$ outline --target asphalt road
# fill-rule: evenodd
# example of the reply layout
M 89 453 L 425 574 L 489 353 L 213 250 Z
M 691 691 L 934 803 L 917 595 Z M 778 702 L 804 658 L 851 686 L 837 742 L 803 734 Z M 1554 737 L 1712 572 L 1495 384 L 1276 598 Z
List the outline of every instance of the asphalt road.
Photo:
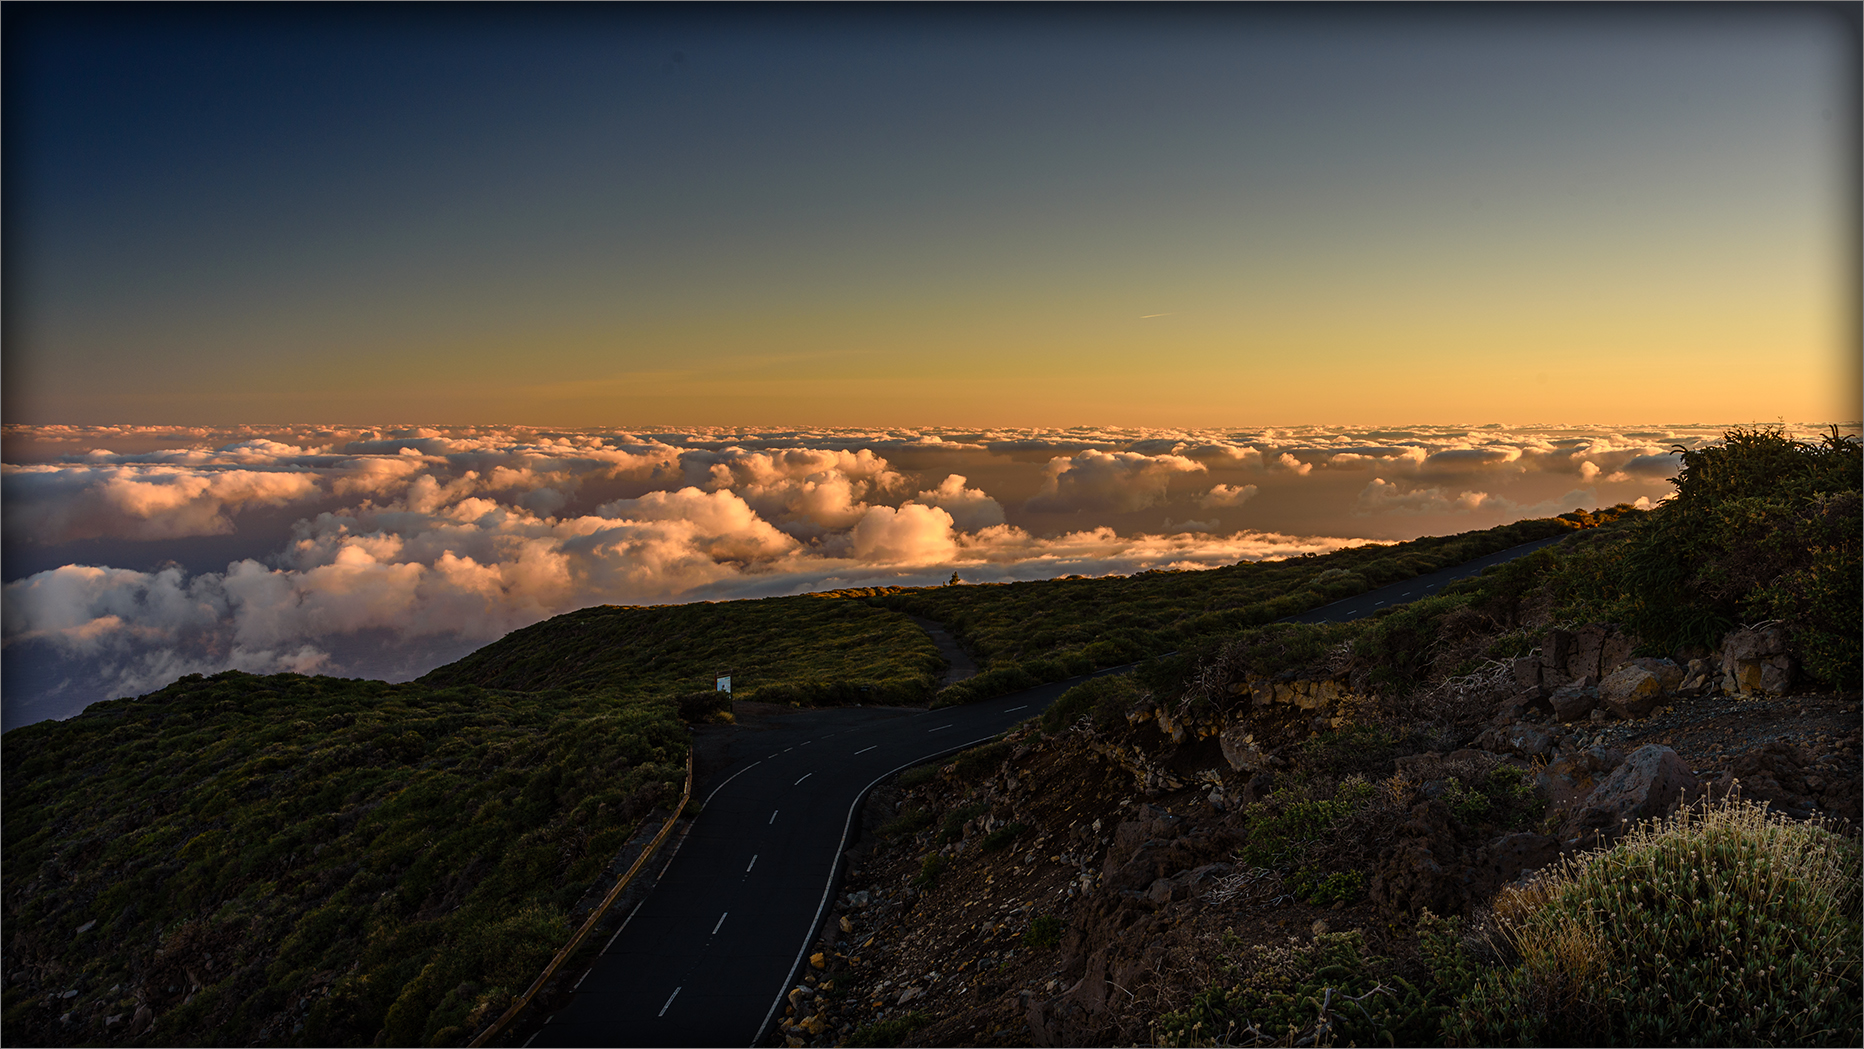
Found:
M 769 1029 L 806 962 L 806 954 L 840 878 L 842 854 L 860 803 L 871 786 L 902 769 L 986 740 L 1043 710 L 1080 677 L 972 705 L 929 711 L 895 708 L 826 709 L 776 717 L 732 735 L 735 757 L 708 779 L 702 812 L 653 891 L 626 921 L 576 989 L 571 1004 L 554 1014 L 528 1044 L 542 1046 L 750 1046 Z M 1345 621 L 1436 592 L 1444 585 L 1555 542 L 1558 537 L 1526 544 L 1289 618 L 1293 622 Z
M 769 719 L 748 734 L 764 752 L 738 759 L 715 776 L 701 814 L 655 889 L 628 919 L 575 991 L 572 1003 L 552 1016 L 529 1044 L 541 1046 L 749 1046 L 774 1020 L 786 992 L 800 978 L 806 952 L 839 878 L 845 839 L 867 788 L 902 768 L 982 742 L 1038 713 L 1079 678 L 976 704 L 928 712 L 889 707 L 811 711 Z
M 1477 575 L 1485 569 L 1525 555 L 1559 541 L 1563 535 L 1519 545 L 1449 568 L 1407 580 L 1326 605 L 1301 614 L 1284 618 L 1282 622 L 1303 623 L 1343 622 L 1370 615 L 1384 608 L 1430 596 L 1451 582 Z

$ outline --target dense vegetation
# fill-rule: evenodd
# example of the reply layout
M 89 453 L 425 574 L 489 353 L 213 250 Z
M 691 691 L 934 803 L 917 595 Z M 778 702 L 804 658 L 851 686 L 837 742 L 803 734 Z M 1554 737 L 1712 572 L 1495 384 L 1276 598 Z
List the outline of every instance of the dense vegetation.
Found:
M 158 1044 L 454 1044 L 468 1039 L 530 982 L 568 935 L 567 914 L 654 805 L 677 801 L 688 738 L 668 702 L 627 701 L 557 692 L 525 694 L 288 675 L 262 677 L 230 672 L 204 679 L 195 674 L 140 700 L 96 704 L 74 719 L 28 726 L 5 733 L 5 1030 L 11 1043 L 44 1044 L 127 1040 L 141 1006 L 160 1018 L 146 1040 Z
M 1860 499 L 1860 442 L 1834 432 L 1815 445 L 1792 440 L 1776 429 L 1735 430 L 1721 444 L 1682 453 L 1676 496 L 1646 518 L 1622 543 L 1572 568 L 1566 597 L 1597 618 L 1621 623 L 1660 650 L 1711 645 L 1740 621 L 1782 620 L 1810 675 L 1829 684 L 1858 687 L 1860 634 L 1864 634 L 1864 593 L 1861 587 L 1860 537 L 1864 534 L 1864 505 Z

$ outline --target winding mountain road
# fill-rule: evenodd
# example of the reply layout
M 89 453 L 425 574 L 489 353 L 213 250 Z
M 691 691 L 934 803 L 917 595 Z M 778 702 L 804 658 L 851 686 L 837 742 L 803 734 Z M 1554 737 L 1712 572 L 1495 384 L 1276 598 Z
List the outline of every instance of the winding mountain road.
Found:
M 901 769 L 985 741 L 1039 712 L 1080 678 L 966 706 L 927 711 L 898 708 L 864 708 L 811 711 L 766 719 L 746 733 L 762 752 L 741 758 L 718 773 L 692 829 L 655 889 L 623 926 L 575 991 L 572 1003 L 553 1015 L 529 1044 L 541 1046 L 604 1045 L 705 1046 L 751 1045 L 767 1029 L 798 972 L 839 876 L 845 839 L 867 788 Z
M 1081 679 L 1075 677 L 978 704 L 927 711 L 904 708 L 824 709 L 767 718 L 731 731 L 729 760 L 701 786 L 702 812 L 658 883 L 619 930 L 577 986 L 570 1004 L 552 1015 L 528 1044 L 542 1046 L 736 1046 L 757 1044 L 771 1028 L 787 991 L 795 984 L 839 878 L 849 831 L 868 789 L 897 771 L 987 740 L 1041 711 Z M 1434 592 L 1447 583 L 1556 542 L 1557 538 L 1520 546 L 1291 617 L 1296 622 L 1344 621 Z

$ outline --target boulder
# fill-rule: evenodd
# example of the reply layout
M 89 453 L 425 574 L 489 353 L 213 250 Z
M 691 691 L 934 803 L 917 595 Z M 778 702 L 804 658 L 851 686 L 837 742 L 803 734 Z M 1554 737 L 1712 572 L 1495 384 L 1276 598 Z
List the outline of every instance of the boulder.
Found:
M 1565 667 L 1568 676 L 1575 679 L 1589 677 L 1596 679 L 1600 673 L 1601 656 L 1607 634 L 1607 628 L 1597 624 L 1588 624 L 1573 633 L 1573 639 Z
M 1719 659 L 1723 691 L 1745 695 L 1760 693 L 1784 694 L 1792 685 L 1794 662 L 1788 650 L 1788 638 L 1784 625 L 1775 622 L 1734 630 L 1724 636 Z
M 1640 748 L 1627 757 L 1587 798 L 1579 810 L 1563 829 L 1562 835 L 1569 843 L 1582 845 L 1614 839 L 1633 823 L 1663 816 L 1701 790 L 1701 784 L 1682 759 L 1669 747 L 1652 744 Z
M 1638 718 L 1646 716 L 1661 703 L 1664 691 L 1661 679 L 1655 674 L 1641 666 L 1625 665 L 1616 670 L 1599 684 L 1598 691 L 1599 701 L 1623 718 Z
M 1570 722 L 1585 718 L 1597 706 L 1599 699 L 1599 688 L 1590 686 L 1578 685 L 1570 685 L 1555 690 L 1549 698 L 1554 715 L 1560 722 Z
M 1224 760 L 1237 772 L 1252 773 L 1272 767 L 1280 761 L 1259 748 L 1248 725 L 1239 721 L 1228 724 L 1220 734 L 1219 740 Z
M 1549 756 L 1558 745 L 1560 738 L 1559 731 L 1524 722 L 1517 722 L 1509 726 L 1490 729 L 1478 737 L 1477 745 L 1484 749 L 1499 753 L 1511 753 L 1527 759 Z
M 1525 871 L 1537 870 L 1559 859 L 1560 852 L 1558 840 L 1550 836 L 1531 832 L 1509 833 L 1486 846 L 1478 854 L 1476 866 L 1492 885 L 1501 885 L 1515 880 Z
M 1570 631 L 1556 629 L 1548 631 L 1541 645 L 1542 680 L 1546 681 L 1549 674 L 1558 676 L 1563 681 L 1567 679 L 1566 665 L 1572 646 L 1574 636 Z
M 1707 658 L 1695 658 L 1690 660 L 1683 679 L 1676 689 L 1679 695 L 1690 696 L 1700 696 L 1712 690 L 1718 682 L 1715 662 Z
M 1602 678 L 1606 672 L 1632 660 L 1632 652 L 1638 647 L 1636 640 L 1613 627 L 1608 627 L 1601 644 L 1600 661 L 1600 669 L 1594 673 Z
M 1579 753 L 1578 760 L 1587 772 L 1595 776 L 1607 776 L 1623 764 L 1626 757 L 1621 750 L 1596 744 Z
M 1657 677 L 1664 692 L 1668 693 L 1677 690 L 1686 676 L 1684 668 L 1671 659 L 1654 657 L 1640 657 L 1625 660 L 1619 667 L 1632 666 L 1642 668 Z
M 1784 625 L 1776 621 L 1730 631 L 1723 639 L 1722 654 L 1725 663 L 1730 660 L 1740 661 L 1757 660 L 1767 656 L 1787 654 L 1787 638 Z
M 1532 689 L 1541 684 L 1541 662 L 1537 657 L 1527 656 L 1511 660 L 1510 668 L 1518 688 L 1523 690 Z
M 1779 695 L 1787 693 L 1790 689 L 1793 677 L 1794 663 L 1790 656 L 1782 654 L 1766 657 L 1761 661 L 1760 686 L 1762 691 L 1770 694 Z

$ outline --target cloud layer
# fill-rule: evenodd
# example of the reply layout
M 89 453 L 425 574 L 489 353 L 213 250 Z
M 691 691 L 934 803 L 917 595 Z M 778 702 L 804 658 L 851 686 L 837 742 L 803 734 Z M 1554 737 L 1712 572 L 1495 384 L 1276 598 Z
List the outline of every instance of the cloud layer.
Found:
M 183 673 L 228 668 L 410 676 L 514 629 L 575 607 L 785 594 L 853 585 L 942 583 L 954 570 L 973 582 L 1203 567 L 1489 525 L 1571 509 L 1666 497 L 1679 446 L 1695 447 L 1719 435 L 1715 427 L 1624 432 L 1431 428 L 1397 431 L 796 431 L 649 433 L 480 428 L 189 430 L 122 427 L 7 427 L 3 483 L 9 578 L 3 592 L 8 674 L 6 724 L 71 714 L 91 700 L 155 689 Z M 236 538 L 265 556 L 211 556 Z M 191 565 L 168 562 L 185 539 Z

